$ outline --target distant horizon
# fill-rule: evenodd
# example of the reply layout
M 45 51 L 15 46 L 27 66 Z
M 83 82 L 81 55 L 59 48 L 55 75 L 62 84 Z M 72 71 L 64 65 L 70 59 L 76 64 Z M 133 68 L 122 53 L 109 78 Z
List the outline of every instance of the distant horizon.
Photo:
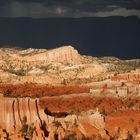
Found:
M 140 17 L 136 15 L 132 15 L 124 16 L 119 15 L 115 16 L 111 15 L 112 16 L 102 17 L 95 16 L 93 17 L 94 16 L 84 17 L 25 17 L 27 16 L 23 17 L 0 17 L 0 19 L 4 18 L 7 19 L 5 18 L 12 19 L 81 19 L 94 18 L 110 18 L 114 17 L 112 18 L 118 17 L 123 18 L 127 18 L 131 17 L 140 19 Z
M 66 46 L 72 46 L 69 44 L 65 44 L 65 45 L 52 48 L 27 48 L 19 46 L 13 46 L 9 45 L 1 46 L 0 44 L 0 49 L 4 49 L 2 48 L 7 49 L 19 49 L 23 50 L 32 49 L 46 49 L 46 51 L 48 51 L 59 48 Z M 102 58 L 107 57 L 113 57 L 117 58 L 121 60 L 132 60 L 136 59 L 134 60 L 140 59 L 140 57 L 138 58 L 132 58 L 126 59 L 120 58 L 116 56 L 111 55 L 103 56 L 96 56 L 85 54 L 82 53 L 82 55 L 79 51 L 81 50 L 79 50 L 73 46 L 72 47 L 77 50 L 80 55 L 94 57 Z
M 100 57 L 105 56 L 112 56 L 117 57 L 121 59 L 135 59 L 140 58 L 139 51 L 140 53 L 140 38 L 139 40 L 140 32 L 140 19 L 136 16 L 130 16 L 126 17 L 118 16 L 112 16 L 108 17 L 93 17 L 71 18 L 67 17 L 57 18 L 52 17 L 50 18 L 42 18 L 20 17 L 16 18 L 6 17 L 0 17 L 0 46 L 7 45 L 14 46 L 18 46 L 24 48 L 39 48 L 50 49 L 65 45 L 70 45 L 77 49 L 81 54 Z

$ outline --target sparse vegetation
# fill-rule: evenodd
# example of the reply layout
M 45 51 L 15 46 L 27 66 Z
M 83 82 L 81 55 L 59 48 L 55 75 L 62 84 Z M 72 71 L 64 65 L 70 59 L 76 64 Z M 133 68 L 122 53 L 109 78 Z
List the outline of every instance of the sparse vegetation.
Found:
M 130 122 L 133 123 L 134 123 L 135 120 L 132 118 L 130 118 Z
M 58 129 L 59 126 L 62 126 L 61 122 L 57 121 L 56 122 L 55 120 L 51 123 Z
M 27 123 L 27 116 L 19 117 L 22 122 L 22 126 L 20 130 L 20 138 L 27 140 L 33 140 L 33 134 L 38 134 L 47 139 L 52 130 L 53 134 L 51 135 L 56 140 L 58 140 L 61 132 L 64 138 L 63 140 L 79 140 L 86 140 L 103 139 L 101 134 L 95 131 L 94 121 L 88 121 L 92 119 L 92 115 L 96 110 L 97 107 L 101 115 L 105 115 L 105 123 L 109 123 L 107 125 L 108 130 L 102 132 L 109 136 L 115 131 L 114 129 L 117 125 L 118 129 L 110 139 L 111 140 L 119 139 L 124 126 L 126 127 L 126 136 L 128 134 L 127 140 L 135 139 L 133 135 L 138 135 L 140 130 L 139 116 L 140 110 L 139 85 L 139 75 L 137 71 L 130 71 L 137 68 L 140 64 L 139 60 L 126 61 L 113 57 L 92 58 L 92 57 L 80 56 L 82 62 L 77 63 L 73 63 L 71 59 L 66 59 L 71 61 L 70 62 L 64 61 L 65 62 L 53 61 L 48 62 L 46 58 L 47 54 L 44 55 L 43 61 L 37 60 L 40 52 L 46 52 L 32 49 L 26 50 L 20 52 L 17 50 L 17 55 L 22 58 L 17 60 L 15 54 L 15 58 L 10 60 L 10 55 L 14 54 L 14 50 L 8 49 L 8 51 L 11 52 L 8 59 L 1 59 L 5 62 L 1 64 L 0 83 L 0 93 L 7 97 L 24 97 L 39 98 L 39 106 L 37 110 L 37 114 L 40 122 L 36 127 L 32 124 Z M 6 104 L 6 110 L 8 110 L 8 118 L 6 115 L 10 127 L 12 118 L 17 119 L 17 114 L 9 115 L 9 113 L 14 112 L 17 108 L 15 98 L 12 106 L 12 111 L 10 111 L 11 105 L 9 109 Z M 52 119 L 48 119 L 48 122 L 42 117 L 43 112 L 39 113 L 41 107 L 47 115 L 46 119 L 50 117 L 54 117 L 54 121 L 52 123 Z M 119 95 L 124 93 L 126 87 L 128 93 L 126 97 L 120 97 Z M 9 134 L 6 129 L 4 133 L 6 139 L 9 140 Z M 26 55 L 28 59 L 33 57 L 34 61 L 26 61 Z M 32 106 L 30 109 L 30 102 L 28 102 L 28 107 L 31 113 L 32 111 Z M 21 107 L 18 107 L 18 115 L 24 115 L 19 111 Z M 89 129 L 91 134 L 85 135 L 88 131 Z M 9 84 L 2 84 L 4 80 Z M 40 69 L 44 73 L 39 73 Z M 70 123 L 71 119 L 72 116 L 72 123 Z M 25 111 L 23 105 L 22 109 Z M 34 84 L 36 83 L 42 83 L 40 84 Z M 9 105 L 12 102 L 8 102 Z
M 27 118 L 28 117 L 24 116 L 22 122 L 22 127 L 20 131 L 21 133 L 21 137 L 22 137 L 26 140 L 32 140 L 32 137 L 35 130 L 34 124 L 33 123 L 29 125 L 28 123 L 27 125 Z
M 25 76 L 26 75 L 26 71 L 22 69 L 19 70 L 9 69 L 4 70 L 12 74 L 14 74 L 20 76 Z
M 76 134 L 72 132 L 69 132 L 69 133 L 65 135 L 65 137 L 61 140 L 78 140 Z

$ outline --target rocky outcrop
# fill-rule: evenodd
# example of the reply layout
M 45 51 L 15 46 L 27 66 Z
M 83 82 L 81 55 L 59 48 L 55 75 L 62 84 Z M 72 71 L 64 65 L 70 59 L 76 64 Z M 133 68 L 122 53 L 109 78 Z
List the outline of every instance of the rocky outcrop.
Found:
M 55 138 L 62 139 L 65 137 L 67 138 L 70 135 L 80 140 L 84 137 L 90 140 L 93 135 L 97 137 L 95 138 L 109 140 L 112 136 L 112 139 L 118 138 L 123 139 L 129 138 L 133 136 L 139 139 L 139 131 L 137 131 L 138 127 L 134 129 L 134 123 L 138 124 L 139 120 L 139 113 L 137 110 L 137 114 L 134 110 L 131 114 L 130 119 L 125 116 L 127 113 L 122 116 L 120 111 L 121 114 L 116 114 L 114 119 L 112 114 L 108 117 L 101 114 L 99 110 L 89 110 L 88 112 L 84 111 L 83 114 L 71 114 L 63 112 L 59 110 L 52 112 L 44 111 L 40 106 L 40 100 L 31 98 L 9 98 L 0 96 L 0 104 L 1 108 L 0 109 L 1 113 L 0 126 L 0 140 L 6 139 L 17 140 L 25 140 L 23 136 L 27 136 L 27 138 L 32 138 L 32 140 L 38 139 L 41 140 L 55 140 Z M 118 128 L 116 130 L 112 129 L 116 127 Z M 132 117 L 136 118 L 133 121 Z M 123 118 L 121 121 L 121 117 L 124 117 Z M 135 132 L 132 131 L 135 130 Z
M 2 98 L 1 100 L 0 98 L 1 102 L 1 110 L 2 116 L 1 121 L 4 122 L 9 122 L 7 127 L 7 125 L 2 125 L 3 127 L 8 129 L 15 126 L 21 125 L 23 117 L 26 116 L 27 116 L 27 122 L 30 123 L 37 121 L 38 121 L 38 118 L 34 116 L 37 116 L 37 110 L 38 102 L 37 104 L 38 100 L 37 99 L 23 98 Z M 4 124 L 6 123 L 1 123 Z
M 98 107 L 96 111 L 94 114 L 89 115 L 88 120 L 90 124 L 98 129 L 104 129 L 105 127 L 105 121 L 103 115 L 99 112 Z
M 140 109 L 139 97 L 140 93 L 140 73 L 139 69 L 131 71 L 132 68 L 136 69 L 136 67 L 130 64 L 130 69 L 128 69 L 129 64 L 125 61 L 114 58 L 101 58 L 83 57 L 71 46 L 64 46 L 62 47 L 50 50 L 42 49 L 28 49 L 24 50 L 10 49 L 0 49 L 0 109 L 1 113 L 0 122 L 0 139 L 7 139 L 16 140 L 28 138 L 28 139 L 51 140 L 67 138 L 70 134 L 73 138 L 82 139 L 84 137 L 91 140 L 91 136 L 95 136 L 100 135 L 96 138 L 106 140 L 110 139 L 110 136 L 114 136 L 114 131 L 112 128 L 118 127 L 121 131 L 117 131 L 115 138 L 126 139 L 132 135 L 139 137 L 139 133 L 140 131 L 138 126 L 140 113 L 137 113 Z M 126 110 L 134 110 L 134 112 L 127 113 L 133 116 L 126 115 L 122 118 L 122 113 Z M 88 114 L 87 115 L 86 111 L 93 108 L 93 112 Z M 113 113 L 121 113 L 116 121 L 117 115 L 113 116 Z M 131 100 L 131 95 L 136 96 L 136 99 Z M 82 110 L 85 114 L 82 116 L 81 112 Z M 94 111 L 98 106 L 99 110 Z M 46 112 L 45 108 L 50 109 Z M 122 129 L 125 125 L 126 130 Z M 136 131 L 134 135 L 133 129 Z M 42 103 L 42 108 L 39 107 Z M 134 117 L 134 113 L 137 115 Z M 113 122 L 113 118 L 115 118 Z
M 125 73 L 121 73 L 116 75 L 110 78 L 113 80 L 117 81 L 126 80 L 127 81 L 140 83 L 140 72 L 138 71 L 131 71 L 133 72 Z
M 84 125 L 80 121 L 84 119 L 93 127 L 97 128 L 102 135 L 102 137 L 105 137 L 106 135 L 104 128 L 105 128 L 104 119 L 99 112 L 97 112 L 89 117 L 85 116 L 79 118 L 75 115 L 62 114 L 62 112 L 58 112 L 54 113 L 54 117 L 52 112 L 51 115 L 42 109 L 40 108 L 38 99 L 24 98 L 9 98 L 0 96 L 0 104 L 1 108 L 0 109 L 1 113 L 0 126 L 0 139 L 6 138 L 6 139 L 10 138 L 11 140 L 15 140 L 24 139 L 25 137 L 34 139 L 45 140 L 45 139 L 50 140 L 55 140 L 55 136 L 61 140 L 63 138 L 70 132 L 77 135 L 78 136 L 75 137 L 80 138 L 84 135 L 86 137 L 88 132 Z
M 45 140 L 56 140 L 56 137 L 60 139 L 60 140 L 65 137 L 66 130 L 68 129 L 67 126 L 68 124 L 70 129 L 74 126 L 75 122 L 75 116 L 71 115 L 67 117 L 58 118 L 52 117 L 47 114 L 45 114 L 43 110 L 39 107 L 39 101 L 38 99 L 24 98 L 9 98 L 1 97 L 0 100 L 0 104 L 1 108 L 0 109 L 1 113 L 0 126 L 0 139 L 7 139 L 16 140 L 28 138 L 34 139 Z
M 38 135 L 40 135 L 40 132 L 44 131 L 43 126 L 43 120 L 42 120 L 40 115 L 38 103 L 38 99 L 22 98 L 7 98 L 1 97 L 0 100 L 0 107 L 1 105 L 0 112 L 1 112 L 0 127 L 1 129 L 5 130 L 6 133 L 11 136 L 16 133 L 19 134 L 24 124 L 23 120 L 26 116 L 26 123 L 29 125 L 34 125 L 32 126 L 36 128 L 37 131 L 36 132 L 35 138 Z M 40 137 L 42 137 L 41 135 Z
M 34 83 L 55 85 L 58 84 L 64 85 L 68 84 L 70 85 L 74 84 L 89 83 L 96 81 L 101 81 L 105 79 L 111 78 L 113 80 L 117 79 L 120 80 L 127 79 L 125 80 L 131 81 L 140 82 L 139 78 L 140 76 L 139 71 L 127 73 L 125 75 L 121 74 L 114 76 L 115 71 L 119 71 L 115 69 L 111 71 L 109 69 L 110 66 L 112 69 L 112 64 L 117 67 L 118 63 L 121 63 L 120 68 L 121 70 L 127 63 L 125 61 L 110 57 L 108 58 L 101 58 L 89 57 L 81 55 L 78 52 L 74 47 L 70 46 L 64 46 L 57 48 L 48 50 L 46 49 L 35 49 L 31 48 L 27 49 L 1 48 L 0 51 L 0 82 L 5 83 Z M 133 69 L 134 69 L 138 67 L 133 67 Z M 114 73 L 108 73 L 109 71 Z M 135 63 L 135 61 L 132 62 Z
M 80 55 L 79 55 L 77 50 L 76 50 L 71 46 L 64 46 L 62 47 L 48 51 L 46 59 L 48 61 L 56 61 L 60 62 L 75 63 L 80 63 Z
M 38 50 L 39 53 L 34 53 L 34 51 L 31 55 L 30 52 L 28 55 L 27 51 L 25 57 L 24 55 L 20 55 L 18 59 L 22 61 L 39 61 L 54 62 L 72 63 L 75 64 L 80 63 L 81 59 L 80 61 L 80 55 L 77 50 L 76 50 L 71 46 L 62 46 L 62 47 L 50 50 L 46 50 L 45 52 L 43 48 L 43 51 L 44 52 L 42 52 Z M 16 57 L 13 59 L 17 59 Z

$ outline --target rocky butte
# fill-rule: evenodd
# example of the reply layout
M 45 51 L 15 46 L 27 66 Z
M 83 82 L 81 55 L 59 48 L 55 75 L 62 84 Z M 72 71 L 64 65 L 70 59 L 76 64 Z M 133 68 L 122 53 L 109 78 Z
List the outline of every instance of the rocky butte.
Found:
M 18 59 L 22 61 L 40 61 L 53 62 L 57 62 L 72 63 L 76 64 L 80 63 L 80 55 L 77 50 L 76 50 L 71 46 L 64 46 L 62 47 L 50 50 L 46 50 L 44 49 L 43 53 L 41 50 L 31 49 L 31 48 L 20 52 L 19 54 L 21 54 Z M 17 59 L 15 56 L 15 60 Z
M 140 59 L 128 60 L 124 60 L 114 57 L 96 57 L 81 55 L 78 52 L 73 46 L 63 46 L 61 47 L 49 50 L 43 49 L 25 49 L 17 47 L 1 48 L 0 51 L 0 113 L 0 140 L 72 140 L 70 139 L 79 140 L 140 140 Z

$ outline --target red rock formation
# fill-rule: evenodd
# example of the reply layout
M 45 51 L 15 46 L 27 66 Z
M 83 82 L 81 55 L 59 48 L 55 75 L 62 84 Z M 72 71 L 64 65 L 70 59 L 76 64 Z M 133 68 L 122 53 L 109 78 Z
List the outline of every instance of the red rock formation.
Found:
M 140 72 L 131 72 L 129 73 L 125 73 L 117 74 L 117 75 L 112 77 L 111 79 L 117 81 L 124 80 L 133 82 L 140 83 Z
M 4 138 L 8 139 L 8 135 L 10 136 L 11 140 L 18 140 L 23 138 L 21 135 L 21 131 L 19 131 L 23 129 L 23 119 L 26 115 L 28 127 L 33 126 L 34 130 L 33 137 L 33 139 L 45 140 L 43 139 L 53 140 L 54 138 L 54 134 L 57 134 L 60 139 L 61 139 L 66 136 L 68 131 L 79 136 L 77 136 L 80 140 L 83 135 L 89 138 L 93 135 L 100 135 L 99 137 L 103 139 L 109 139 L 110 135 L 114 136 L 116 132 L 114 129 L 115 127 L 119 127 L 121 131 L 119 134 L 120 137 L 126 137 L 128 131 L 132 133 L 133 131 L 133 135 L 138 137 L 138 133 L 134 135 L 134 127 L 138 126 L 137 127 L 139 133 L 139 120 L 140 112 L 138 111 L 122 111 L 114 113 L 111 110 L 112 113 L 104 118 L 100 113 L 99 111 L 94 112 L 94 110 L 90 113 L 83 112 L 86 114 L 84 115 L 69 115 L 65 117 L 55 118 L 45 114 L 43 110 L 40 107 L 38 99 L 24 98 L 11 98 L 1 97 L 0 100 L 0 104 L 1 108 L 0 109 L 1 113 L 0 126 L 0 139 Z M 108 101 L 103 100 L 102 102 L 106 102 L 113 101 L 109 99 Z M 57 114 L 61 113 L 61 110 L 56 112 Z M 126 127 L 126 133 L 122 130 Z M 87 102 L 93 102 L 91 99 Z M 110 105 L 106 105 L 110 107 L 112 106 Z M 94 100 L 97 100 L 97 96 L 96 99 Z M 56 99 L 55 102 L 57 102 Z M 117 106 L 119 105 L 114 105 Z
M 82 86 L 54 86 L 56 87 L 52 86 L 44 85 L 34 84 L 20 85 L 4 84 L 0 84 L 0 92 L 4 94 L 6 96 L 16 97 L 20 95 L 20 97 L 25 97 L 30 95 L 32 97 L 39 97 L 57 95 L 71 94 L 76 93 L 76 94 L 85 93 L 89 93 L 89 91 L 90 87 Z
M 0 109 L 1 113 L 0 126 L 0 139 L 4 138 L 8 139 L 8 136 L 11 140 L 15 140 L 22 139 L 23 135 L 24 134 L 25 134 L 29 137 L 31 135 L 28 135 L 30 128 L 34 129 L 33 138 L 33 139 L 46 140 L 44 139 L 53 140 L 54 138 L 54 136 L 57 132 L 59 139 L 60 139 L 64 138 L 65 134 L 65 131 L 66 127 L 64 130 L 63 126 L 65 126 L 65 123 L 63 118 L 60 120 L 58 121 L 63 122 L 63 123 L 58 126 L 56 122 L 54 122 L 54 118 L 46 115 L 43 110 L 39 107 L 39 101 L 38 99 L 22 98 L 9 98 L 1 97 L 0 100 L 0 104 L 1 108 Z M 73 126 L 74 122 L 72 116 L 69 116 L 69 124 L 72 124 L 69 126 Z M 25 126 L 29 126 L 27 128 L 27 133 L 26 131 Z
M 7 98 L 1 97 L 0 100 L 0 107 L 1 105 L 0 111 L 1 111 L 0 128 L 1 128 L 11 135 L 15 133 L 19 133 L 23 125 L 23 118 L 26 117 L 27 119 L 27 124 L 31 125 L 33 123 L 35 127 L 39 126 L 39 132 L 36 133 L 40 133 L 42 129 L 42 120 L 39 112 L 38 99 L 22 98 Z

